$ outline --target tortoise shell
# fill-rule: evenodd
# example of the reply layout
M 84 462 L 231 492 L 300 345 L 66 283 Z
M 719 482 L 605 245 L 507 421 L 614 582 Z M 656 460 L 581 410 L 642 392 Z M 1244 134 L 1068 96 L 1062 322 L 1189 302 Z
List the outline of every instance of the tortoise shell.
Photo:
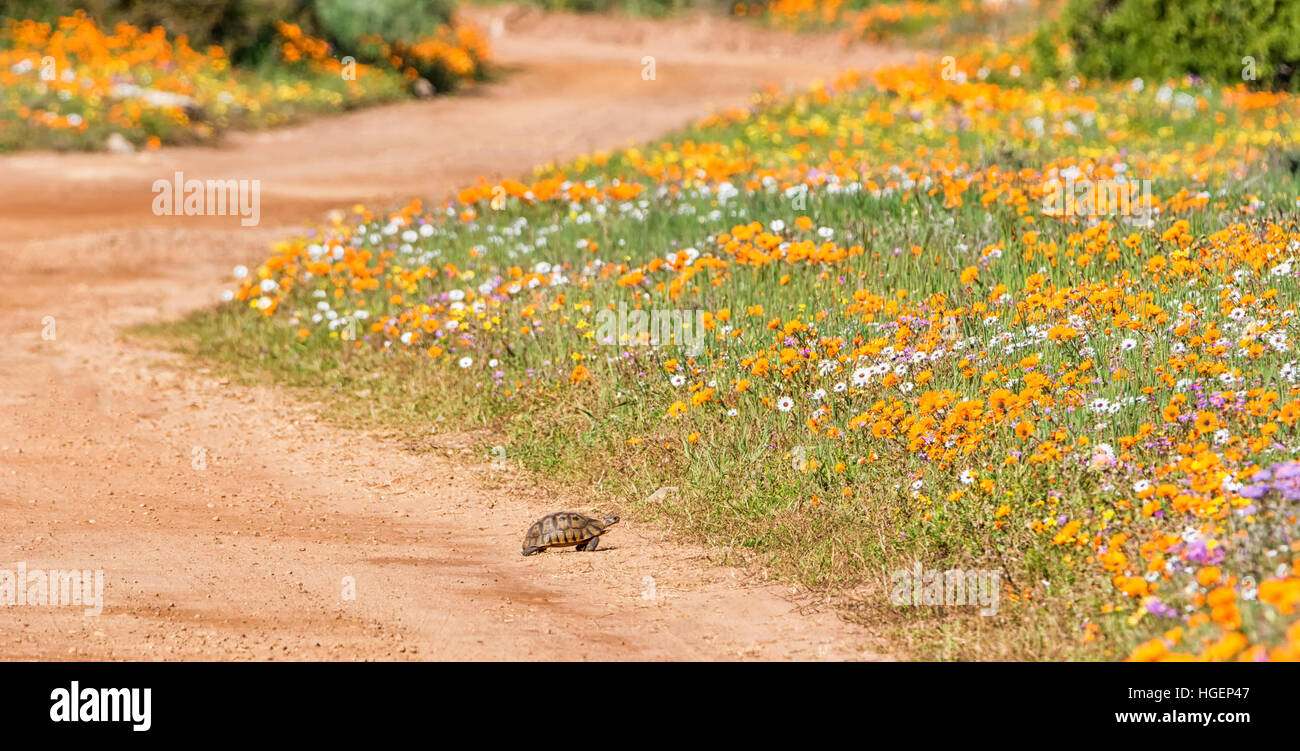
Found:
M 598 543 L 598 538 L 606 532 L 608 528 L 619 521 L 619 517 L 613 516 L 602 520 L 571 511 L 562 511 L 547 515 L 531 525 L 523 543 L 523 556 L 544 552 L 547 548 L 576 546 L 578 550 L 590 551 L 595 549 Z

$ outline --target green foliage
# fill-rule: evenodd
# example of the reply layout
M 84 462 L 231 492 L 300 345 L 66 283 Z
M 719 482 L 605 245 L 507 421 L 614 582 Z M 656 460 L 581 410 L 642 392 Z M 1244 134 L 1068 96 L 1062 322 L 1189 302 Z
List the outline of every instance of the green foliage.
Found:
M 550 10 L 580 13 L 607 13 L 622 14 L 633 17 L 664 17 L 676 12 L 692 8 L 698 8 L 725 13 L 732 5 L 726 0 L 524 0 L 529 3 Z M 499 0 L 504 3 L 516 0 Z M 490 3 L 498 0 L 485 0 Z
M 7 0 L 0 11 L 0 18 L 26 18 L 49 21 L 82 9 L 104 28 L 122 21 L 146 30 L 160 25 L 172 36 L 186 35 L 195 48 L 217 43 L 227 50 L 237 63 L 262 60 L 273 45 L 277 20 L 296 24 L 309 36 L 328 38 L 342 54 L 357 54 L 361 36 L 378 35 L 388 42 L 414 43 L 450 22 L 455 0 L 74 0 Z
M 315 0 L 317 16 L 327 36 L 342 48 L 351 49 L 365 35 L 378 35 L 386 41 L 414 43 L 434 32 L 438 27 L 449 23 L 454 6 L 453 0 Z
M 0 18 L 29 19 L 49 21 L 83 10 L 103 28 L 110 29 L 117 23 L 124 22 L 145 30 L 161 25 L 171 37 L 187 36 L 192 46 L 199 48 L 214 44 L 222 46 L 238 62 L 262 58 L 274 40 L 276 20 L 299 24 L 307 34 L 317 35 L 319 31 L 312 0 L 74 0 L 8 0 L 0 12 Z
M 580 12 L 608 12 L 614 10 L 622 11 L 634 16 L 663 16 L 673 11 L 680 10 L 690 5 L 698 5 L 684 0 L 558 0 L 544 5 L 558 9 Z
M 1294 90 L 1300 82 L 1300 3 L 1295 0 L 1238 0 L 1229 4 L 1210 0 L 1070 0 L 1057 23 L 1041 30 L 1033 47 L 1045 73 L 1074 72 L 1098 78 L 1171 77 L 1189 73 L 1226 84 L 1244 81 L 1253 87 Z M 1058 56 L 1058 47 L 1062 42 L 1069 47 L 1067 59 Z M 1249 68 L 1252 59 L 1254 70 L 1251 79 Z

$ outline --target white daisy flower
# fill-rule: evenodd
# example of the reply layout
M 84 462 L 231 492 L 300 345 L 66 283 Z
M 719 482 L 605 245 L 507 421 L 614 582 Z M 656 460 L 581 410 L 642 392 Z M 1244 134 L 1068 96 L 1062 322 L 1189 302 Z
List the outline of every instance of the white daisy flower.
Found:
M 1113 447 L 1107 443 L 1099 443 L 1094 448 L 1089 464 L 1090 467 L 1097 468 L 1107 467 L 1113 465 L 1116 459 Z

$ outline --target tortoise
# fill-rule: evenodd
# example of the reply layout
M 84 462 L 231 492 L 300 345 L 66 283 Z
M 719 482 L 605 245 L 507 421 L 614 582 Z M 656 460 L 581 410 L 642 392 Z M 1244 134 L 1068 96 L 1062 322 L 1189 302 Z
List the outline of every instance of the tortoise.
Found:
M 527 556 L 543 552 L 548 548 L 576 546 L 576 550 L 595 551 L 600 538 L 608 529 L 619 521 L 619 516 L 610 516 L 602 520 L 571 511 L 562 511 L 547 515 L 531 525 L 524 540 L 522 554 Z

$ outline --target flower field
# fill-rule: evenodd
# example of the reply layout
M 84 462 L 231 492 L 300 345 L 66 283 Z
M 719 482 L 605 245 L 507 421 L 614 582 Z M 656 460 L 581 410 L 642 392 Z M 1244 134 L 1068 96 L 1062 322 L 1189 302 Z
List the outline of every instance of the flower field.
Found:
M 869 0 L 773 0 L 766 3 L 737 3 L 731 8 L 734 16 L 759 19 L 776 27 L 802 31 L 816 29 L 840 29 L 845 42 L 856 41 L 878 42 L 905 39 L 934 43 L 953 43 L 963 38 L 1005 32 L 1008 25 L 1020 22 L 1022 18 L 1039 14 L 1039 0 L 893 0 L 885 2 L 873 2 Z
M 184 37 L 170 38 L 161 27 L 146 31 L 124 24 L 106 31 L 80 11 L 53 24 L 33 21 L 11 22 L 0 30 L 0 152 L 23 148 L 102 149 L 109 134 L 118 134 L 131 143 L 155 148 L 164 143 L 209 143 L 229 128 L 255 128 L 279 125 L 307 116 L 405 98 L 416 71 L 407 61 L 445 70 L 448 77 L 468 80 L 476 76 L 487 55 L 487 46 L 473 28 L 440 29 L 402 56 L 388 55 L 391 65 L 375 66 L 343 61 L 325 41 L 307 36 L 294 24 L 279 24 L 275 59 L 254 69 L 235 68 L 219 45 L 196 51 Z
M 801 581 L 884 601 L 889 572 L 913 563 L 1000 571 L 1004 606 L 996 616 L 905 608 L 895 623 L 926 656 L 1177 660 L 1294 660 L 1300 657 L 1300 463 L 1300 359 L 1296 347 L 1300 281 L 1300 182 L 1295 175 L 1300 106 L 1293 97 L 1183 81 L 1041 81 L 1023 56 L 979 50 L 956 58 L 956 75 L 934 60 L 855 75 L 795 95 L 759 94 L 748 109 L 720 112 L 663 142 L 542 167 L 525 180 L 480 181 L 433 207 L 415 202 L 395 213 L 357 206 L 309 235 L 283 240 L 257 269 L 238 268 L 226 305 L 186 323 L 202 353 L 334 391 L 343 408 L 383 423 L 423 429 L 440 419 L 501 431 L 507 457 L 609 489 L 644 516 L 658 516 Z M 681 491 L 637 502 L 661 485 Z

